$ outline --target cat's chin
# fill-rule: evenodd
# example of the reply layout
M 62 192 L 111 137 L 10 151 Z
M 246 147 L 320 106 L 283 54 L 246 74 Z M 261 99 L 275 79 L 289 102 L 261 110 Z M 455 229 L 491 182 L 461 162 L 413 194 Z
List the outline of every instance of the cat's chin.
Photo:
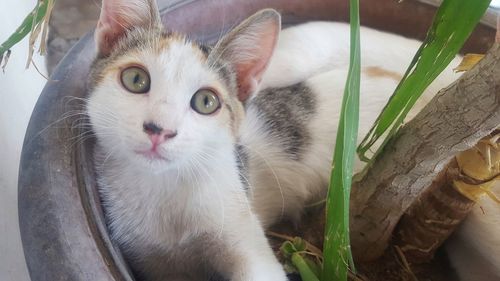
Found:
M 157 174 L 173 169 L 178 165 L 173 160 L 166 157 L 158 154 L 140 153 L 136 153 L 132 160 L 136 165 L 141 167 L 149 172 Z
M 135 151 L 136 154 L 140 157 L 142 157 L 149 161 L 160 161 L 169 162 L 170 160 L 166 157 L 159 153 L 159 152 L 151 150 L 147 150 L 145 151 Z

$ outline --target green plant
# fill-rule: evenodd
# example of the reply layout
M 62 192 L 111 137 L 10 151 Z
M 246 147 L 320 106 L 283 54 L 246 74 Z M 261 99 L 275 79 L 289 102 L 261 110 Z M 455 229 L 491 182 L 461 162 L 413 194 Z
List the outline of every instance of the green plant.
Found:
M 472 1 L 444 0 L 439 8 L 432 24 L 423 43 L 413 59 L 404 76 L 382 112 L 369 132 L 364 138 L 358 148 L 358 154 L 361 160 L 369 161 L 375 158 L 366 156 L 368 150 L 375 150 L 374 156 L 380 153 L 387 142 L 399 129 L 408 113 L 422 93 L 431 83 L 446 67 L 456 55 L 487 9 L 492 0 L 476 0 Z M 379 147 L 374 149 L 376 143 L 380 143 Z
M 27 68 L 31 62 L 31 59 L 34 52 L 34 44 L 41 31 L 41 39 L 40 52 L 45 54 L 45 39 L 47 35 L 47 26 L 53 6 L 54 6 L 55 0 L 39 0 L 33 10 L 25 18 L 22 23 L 8 39 L 0 45 L 0 65 L 5 58 L 4 67 L 8 60 L 11 48 L 22 40 L 26 36 L 31 33 L 29 43 L 30 49 L 27 64 Z
M 359 0 L 350 0 L 350 26 L 351 30 L 350 39 L 350 64 L 343 99 L 337 134 L 333 160 L 333 166 L 326 204 L 326 215 L 325 236 L 323 250 L 323 269 L 321 275 L 321 281 L 334 280 L 347 280 L 348 264 L 354 271 L 354 264 L 350 248 L 349 235 L 349 202 L 351 186 L 353 165 L 357 141 L 359 113 L 360 69 L 360 63 Z
M 296 237 L 288 241 L 285 241 L 280 248 L 281 253 L 285 256 L 297 270 L 301 276 L 302 281 L 319 281 L 320 269 L 320 258 L 316 254 L 312 253 L 307 250 L 307 243 L 302 238 Z M 305 255 L 316 256 L 318 263 L 317 263 Z

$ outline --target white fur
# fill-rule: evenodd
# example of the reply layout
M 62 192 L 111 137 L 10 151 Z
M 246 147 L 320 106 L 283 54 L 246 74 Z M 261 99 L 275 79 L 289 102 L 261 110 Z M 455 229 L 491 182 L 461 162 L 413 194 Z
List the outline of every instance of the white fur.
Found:
M 493 281 L 500 280 L 500 205 L 487 196 L 483 196 L 476 205 L 463 223 L 453 236 L 449 240 L 446 245 L 446 249 L 449 255 L 452 265 L 457 271 L 461 281 L 474 281 L 478 280 L 485 281 Z M 499 196 L 499 191 L 500 185 L 496 184 L 494 192 Z

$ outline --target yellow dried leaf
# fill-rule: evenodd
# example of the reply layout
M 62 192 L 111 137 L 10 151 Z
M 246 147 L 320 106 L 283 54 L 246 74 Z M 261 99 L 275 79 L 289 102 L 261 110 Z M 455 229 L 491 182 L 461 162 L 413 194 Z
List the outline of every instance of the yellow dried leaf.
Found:
M 463 58 L 461 63 L 455 68 L 454 69 L 455 72 L 463 72 L 469 70 L 481 60 L 484 56 L 483 54 L 466 54 Z
M 500 147 L 498 143 L 500 138 L 500 134 L 496 134 L 482 140 L 474 147 L 457 155 L 456 158 L 460 172 L 464 178 L 455 180 L 453 182 L 455 189 L 468 198 L 474 201 L 478 200 L 480 196 L 487 195 L 495 201 L 500 202 L 500 200 L 491 192 L 491 188 L 493 187 L 500 177 Z
M 488 195 L 494 202 L 500 203 L 500 200 L 491 190 L 495 183 L 499 179 L 496 179 L 480 185 L 475 185 L 467 184 L 463 182 L 458 180 L 453 182 L 453 186 L 458 192 L 466 197 L 471 200 L 476 202 L 484 195 Z

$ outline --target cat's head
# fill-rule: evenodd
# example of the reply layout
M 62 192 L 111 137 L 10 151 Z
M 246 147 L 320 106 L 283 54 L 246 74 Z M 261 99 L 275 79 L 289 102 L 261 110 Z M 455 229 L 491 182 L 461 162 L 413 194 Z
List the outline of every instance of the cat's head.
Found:
M 190 41 L 184 36 L 164 31 L 161 25 L 158 9 L 154 0 L 104 0 L 95 36 L 98 56 L 91 70 L 89 86 L 90 94 L 87 109 L 93 129 L 105 153 L 120 155 L 124 161 L 130 161 L 147 167 L 152 166 L 163 168 L 189 163 L 191 158 L 208 157 L 222 146 L 232 145 L 237 137 L 239 126 L 244 116 L 243 103 L 255 93 L 275 47 L 280 29 L 280 16 L 273 10 L 263 10 L 250 17 L 226 35 L 211 49 Z

